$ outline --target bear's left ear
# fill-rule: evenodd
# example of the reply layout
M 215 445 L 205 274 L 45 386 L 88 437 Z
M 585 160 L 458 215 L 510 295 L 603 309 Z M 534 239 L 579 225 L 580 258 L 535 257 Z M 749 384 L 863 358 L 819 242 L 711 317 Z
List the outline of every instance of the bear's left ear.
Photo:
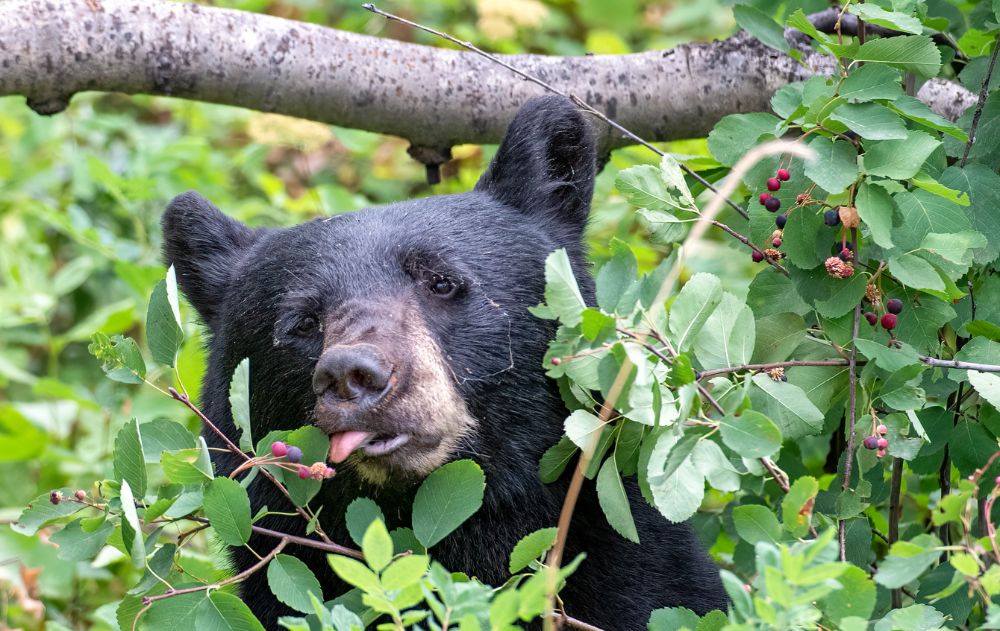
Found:
M 551 95 L 532 98 L 523 105 L 511 123 L 492 162 L 475 187 L 479 191 L 488 193 L 499 201 L 532 214 L 542 213 L 572 227 L 576 235 L 582 234 L 589 214 L 596 168 L 596 152 L 593 132 L 581 112 L 565 97 Z
M 170 202 L 161 219 L 164 241 L 164 257 L 166 265 L 174 265 L 179 286 L 210 328 L 215 329 L 219 313 L 239 262 L 246 251 L 256 240 L 260 233 L 227 216 L 197 192 L 190 191 L 177 196 Z

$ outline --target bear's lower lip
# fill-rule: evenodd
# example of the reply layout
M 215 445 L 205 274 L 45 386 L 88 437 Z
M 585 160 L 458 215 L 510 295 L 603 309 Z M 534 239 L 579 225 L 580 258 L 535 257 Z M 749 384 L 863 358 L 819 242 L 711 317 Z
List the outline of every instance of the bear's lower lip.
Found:
M 388 454 L 405 445 L 412 437 L 408 434 L 397 434 L 391 435 L 385 434 L 381 434 L 374 437 L 366 444 L 362 448 L 365 454 L 369 456 L 380 456 Z

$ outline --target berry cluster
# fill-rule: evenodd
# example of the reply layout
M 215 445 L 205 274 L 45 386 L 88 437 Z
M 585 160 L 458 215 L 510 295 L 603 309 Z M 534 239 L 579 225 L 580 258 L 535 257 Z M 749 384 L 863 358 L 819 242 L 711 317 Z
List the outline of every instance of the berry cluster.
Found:
M 790 180 L 791 174 L 787 169 L 779 168 L 775 177 L 769 178 L 765 184 L 769 192 L 762 193 L 759 197 L 759 203 L 765 207 L 770 212 L 775 212 L 779 210 L 781 206 L 780 199 L 770 194 L 777 191 L 781 188 L 781 182 Z
M 872 450 L 876 450 L 876 454 L 878 458 L 884 458 L 889 443 L 886 437 L 887 431 L 887 427 L 883 424 L 879 424 L 875 427 L 875 421 L 873 417 L 873 432 L 863 440 L 863 446 L 867 449 Z
M 885 301 L 886 313 L 879 318 L 875 312 L 871 311 L 865 312 L 864 316 L 870 325 L 874 327 L 879 321 L 882 327 L 891 333 L 896 328 L 898 320 L 898 315 L 903 309 L 903 302 L 897 298 L 893 298 Z M 866 288 L 866 297 L 872 304 L 876 309 L 881 302 L 881 297 L 876 288 L 873 292 L 868 290 L 872 285 Z
M 322 462 L 317 462 L 310 466 L 300 464 L 302 456 L 302 452 L 300 448 L 293 445 L 288 445 L 280 441 L 274 441 L 271 446 L 271 454 L 277 458 L 284 458 L 290 465 L 280 462 L 268 462 L 268 464 L 275 464 L 284 469 L 294 471 L 300 479 L 307 479 L 322 480 L 327 479 L 335 475 L 335 470 Z

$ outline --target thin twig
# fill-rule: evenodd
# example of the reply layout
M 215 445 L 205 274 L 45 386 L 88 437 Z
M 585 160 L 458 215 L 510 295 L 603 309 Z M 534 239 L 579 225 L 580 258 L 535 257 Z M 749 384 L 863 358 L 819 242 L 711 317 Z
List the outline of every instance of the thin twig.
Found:
M 366 3 L 361 6 L 371 12 L 389 19 L 432 34 L 442 38 L 485 58 L 505 68 L 524 79 L 539 86 L 548 91 L 568 98 L 580 108 L 595 116 L 630 139 L 662 157 L 665 153 L 607 116 L 574 94 L 562 91 L 534 75 L 527 73 L 466 41 L 460 40 L 449 34 L 384 11 L 370 3 Z M 680 164 L 682 169 L 707 189 L 717 193 L 717 188 L 686 165 Z M 725 202 L 745 219 L 749 218 L 747 212 L 726 197 Z
M 770 370 L 776 368 L 799 367 L 830 367 L 847 366 L 850 360 L 842 359 L 828 359 L 826 360 L 791 360 L 780 362 L 746 364 L 702 371 L 696 374 L 699 380 L 734 372 L 754 371 L 758 372 Z
M 571 628 L 579 629 L 583 631 L 605 631 L 601 628 L 590 624 L 565 614 L 565 612 L 553 612 L 552 616 L 559 622 Z
M 238 447 L 193 403 L 187 395 L 179 392 L 171 386 L 167 391 L 171 397 L 180 402 L 200 418 L 202 422 L 221 438 L 231 452 L 246 461 L 251 459 Z M 314 523 L 316 533 L 326 543 L 333 543 L 322 528 L 318 521 L 302 507 L 297 505 L 291 497 L 286 487 L 281 483 L 264 467 L 259 467 L 260 473 L 274 484 L 278 489 L 289 501 L 299 515 L 309 523 Z
M 723 223 L 713 219 L 710 223 L 724 231 L 752 249 L 754 251 L 764 255 L 764 261 L 774 267 L 787 277 L 789 273 L 777 260 L 767 255 L 755 245 L 745 236 L 732 229 L 727 225 Z
M 149 605 L 157 601 L 185 594 L 217 589 L 244 580 L 264 567 L 285 548 L 290 541 L 287 537 L 283 537 L 271 551 L 252 566 L 233 576 L 215 583 L 207 584 L 176 590 L 171 590 L 161 594 L 143 597 L 142 601 L 144 605 Z
M 890 507 L 888 537 L 888 543 L 891 547 L 899 538 L 899 523 L 901 515 L 900 493 L 901 493 L 902 470 L 903 462 L 901 458 L 893 458 L 890 492 Z M 893 589 L 891 593 L 891 598 L 892 608 L 897 609 L 902 606 L 902 595 L 899 589 Z
M 964 167 L 975 139 L 982 112 L 983 111 L 989 90 L 989 86 L 1000 50 L 1000 36 L 998 36 L 978 97 L 978 101 L 975 110 L 970 127 L 969 138 L 964 149 L 962 157 L 959 164 L 960 167 Z
M 855 444 L 855 427 L 857 411 L 857 368 L 856 359 L 857 351 L 856 344 L 852 344 L 849 360 L 848 370 L 849 376 L 849 400 L 847 438 L 845 453 L 844 471 L 842 485 L 842 492 L 846 492 L 850 486 L 853 465 Z M 846 561 L 846 519 L 840 518 L 838 522 L 839 552 L 841 561 Z M 852 340 L 856 340 L 859 333 L 859 324 L 861 316 L 861 304 L 857 303 L 854 310 Z M 857 244 L 857 233 L 855 228 L 852 236 Z
M 363 561 L 363 555 L 361 551 L 330 542 L 318 541 L 314 539 L 289 534 L 256 525 L 251 525 L 252 531 L 258 534 L 277 539 L 287 539 L 288 543 L 354 558 Z M 193 521 L 202 524 L 209 524 L 209 520 L 195 516 L 186 516 L 184 520 Z

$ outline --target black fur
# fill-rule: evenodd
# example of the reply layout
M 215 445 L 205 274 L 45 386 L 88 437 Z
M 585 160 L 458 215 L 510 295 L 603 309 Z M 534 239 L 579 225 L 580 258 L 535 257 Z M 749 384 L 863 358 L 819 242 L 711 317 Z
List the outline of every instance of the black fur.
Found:
M 454 457 L 478 460 L 487 476 L 484 507 L 455 533 L 432 549 L 432 555 L 450 570 L 463 571 L 495 586 L 507 579 L 507 560 L 514 544 L 533 529 L 555 526 L 570 473 L 552 485 L 541 484 L 537 471 L 541 453 L 560 438 L 566 411 L 555 383 L 544 376 L 542 357 L 555 329 L 526 310 L 542 301 L 544 259 L 555 249 L 566 246 L 587 300 L 594 296 L 581 242 L 593 188 L 595 151 L 591 132 L 579 112 L 564 98 L 544 97 L 530 100 L 517 115 L 492 164 L 472 192 L 417 200 L 319 220 L 286 230 L 254 231 L 227 217 L 194 192 L 181 195 L 170 204 L 163 219 L 166 262 L 175 264 L 182 289 L 211 328 L 210 360 L 203 390 L 203 410 L 228 433 L 234 431 L 227 393 L 231 374 L 242 357 L 251 357 L 253 435 L 258 439 L 271 429 L 288 429 L 311 421 L 314 401 L 309 382 L 323 343 L 285 336 L 285 323 L 305 308 L 320 311 L 349 304 L 362 311 L 417 303 L 456 378 L 458 388 L 479 426 Z M 727 606 L 717 570 L 688 525 L 670 524 L 642 500 L 634 483 L 626 483 L 642 544 L 634 545 L 613 532 L 600 510 L 592 484 L 586 484 L 572 526 L 566 559 L 586 550 L 587 558 L 562 592 L 568 613 L 609 630 L 644 629 L 652 608 L 683 605 L 700 613 Z M 390 526 L 408 525 L 411 483 L 369 488 L 346 466 L 325 485 L 313 505 L 323 505 L 322 525 L 335 541 L 351 543 L 342 519 L 347 505 L 357 495 L 372 497 L 384 510 Z M 429 300 L 405 269 L 415 261 L 461 279 L 463 291 L 451 301 Z M 271 596 L 262 572 L 245 582 L 242 596 L 267 628 L 276 628 L 276 616 L 292 613 Z M 321 578 L 328 599 L 345 589 L 328 568 L 324 555 L 312 549 L 293 549 Z M 288 510 L 280 495 L 259 477 L 250 489 L 255 509 Z M 301 534 L 304 525 L 299 518 L 269 517 L 267 526 Z M 255 560 L 246 550 L 234 549 L 234 562 L 243 568 Z M 275 542 L 254 535 L 250 544 L 261 555 Z M 219 457 L 215 464 L 224 472 L 233 468 L 232 458 Z M 214 447 L 220 444 L 209 432 L 205 437 Z

